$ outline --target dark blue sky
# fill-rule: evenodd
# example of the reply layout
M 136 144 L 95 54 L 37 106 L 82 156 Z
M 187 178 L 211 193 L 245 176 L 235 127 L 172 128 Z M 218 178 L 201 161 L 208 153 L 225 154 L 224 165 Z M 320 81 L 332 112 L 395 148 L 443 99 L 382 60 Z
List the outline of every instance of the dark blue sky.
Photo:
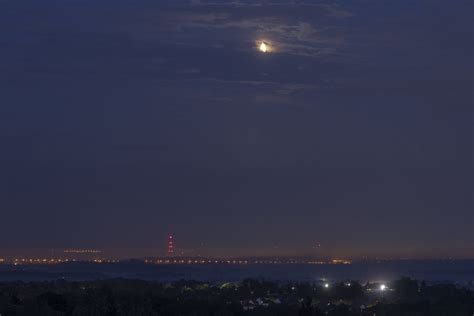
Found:
M 474 257 L 473 90 L 474 86 L 473 1 L 361 1 L 222 1 L 0 0 L 0 164 L 0 249 L 91 247 L 111 249 L 123 255 L 162 252 L 168 232 L 173 232 L 182 251 L 215 254 L 321 253 L 331 255 L 441 256 Z M 274 50 L 263 55 L 256 47 L 264 39 Z

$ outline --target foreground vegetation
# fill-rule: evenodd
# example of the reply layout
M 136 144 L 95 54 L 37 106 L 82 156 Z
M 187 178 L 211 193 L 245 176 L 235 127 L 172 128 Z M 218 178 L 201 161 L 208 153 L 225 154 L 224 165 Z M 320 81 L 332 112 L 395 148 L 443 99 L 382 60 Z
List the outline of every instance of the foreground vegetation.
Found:
M 83 282 L 70 282 L 0 283 L 0 316 L 19 315 L 173 315 L 211 315 L 216 316 L 251 315 L 368 315 L 453 316 L 472 316 L 474 312 L 474 295 L 471 290 L 458 288 L 450 284 L 428 285 L 405 278 L 386 285 L 374 284 L 362 285 L 353 281 L 348 281 L 332 284 L 322 282 L 312 283 L 281 283 L 253 280 L 247 280 L 237 283 L 212 284 L 188 281 L 165 283 L 121 279 Z

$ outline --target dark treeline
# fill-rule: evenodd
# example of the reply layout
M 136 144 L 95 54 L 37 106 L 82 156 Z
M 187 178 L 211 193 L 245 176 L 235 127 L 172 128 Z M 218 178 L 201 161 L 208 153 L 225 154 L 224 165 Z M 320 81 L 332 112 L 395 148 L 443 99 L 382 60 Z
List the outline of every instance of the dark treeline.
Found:
M 0 316 L 19 315 L 161 315 L 187 315 L 191 316 L 208 315 L 218 316 L 247 315 L 351 315 L 384 316 L 388 315 L 433 316 L 472 316 L 474 312 L 474 295 L 471 290 L 458 288 L 450 284 L 429 285 L 405 278 L 386 285 L 383 290 L 380 284 L 360 284 L 354 281 L 348 281 L 330 284 L 316 283 L 279 283 L 250 279 L 237 283 L 212 284 L 200 282 L 186 281 L 165 283 L 118 279 L 110 280 L 75 282 L 58 281 L 54 282 L 12 283 L 0 283 Z

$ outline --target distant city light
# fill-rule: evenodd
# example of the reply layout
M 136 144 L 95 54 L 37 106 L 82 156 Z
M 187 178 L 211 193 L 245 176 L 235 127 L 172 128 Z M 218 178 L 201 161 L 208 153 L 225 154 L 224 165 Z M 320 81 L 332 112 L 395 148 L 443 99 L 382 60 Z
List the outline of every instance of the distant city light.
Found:
M 387 290 L 386 289 L 386 285 L 384 284 L 383 284 L 380 286 L 380 290 L 383 291 Z
M 96 249 L 64 249 L 63 252 L 66 253 L 86 254 L 95 254 L 100 253 L 103 251 Z

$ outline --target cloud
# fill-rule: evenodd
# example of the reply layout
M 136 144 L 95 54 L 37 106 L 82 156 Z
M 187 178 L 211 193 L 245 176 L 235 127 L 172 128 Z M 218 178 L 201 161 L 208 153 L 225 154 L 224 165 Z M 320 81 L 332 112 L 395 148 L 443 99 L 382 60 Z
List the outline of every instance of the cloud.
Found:
M 195 5 L 166 7 L 158 12 L 146 13 L 138 20 L 127 27 L 133 35 L 143 39 L 154 40 L 171 36 L 182 40 L 190 45 L 210 45 L 205 41 L 201 41 L 201 33 L 210 33 L 217 41 L 214 46 L 230 44 L 233 49 L 248 50 L 254 49 L 253 45 L 247 45 L 258 39 L 264 39 L 269 42 L 273 42 L 276 53 L 315 57 L 322 57 L 337 54 L 337 48 L 345 41 L 336 27 L 332 27 L 333 21 L 349 18 L 353 14 L 335 5 L 283 3 L 260 5 L 241 3 L 201 3 Z

